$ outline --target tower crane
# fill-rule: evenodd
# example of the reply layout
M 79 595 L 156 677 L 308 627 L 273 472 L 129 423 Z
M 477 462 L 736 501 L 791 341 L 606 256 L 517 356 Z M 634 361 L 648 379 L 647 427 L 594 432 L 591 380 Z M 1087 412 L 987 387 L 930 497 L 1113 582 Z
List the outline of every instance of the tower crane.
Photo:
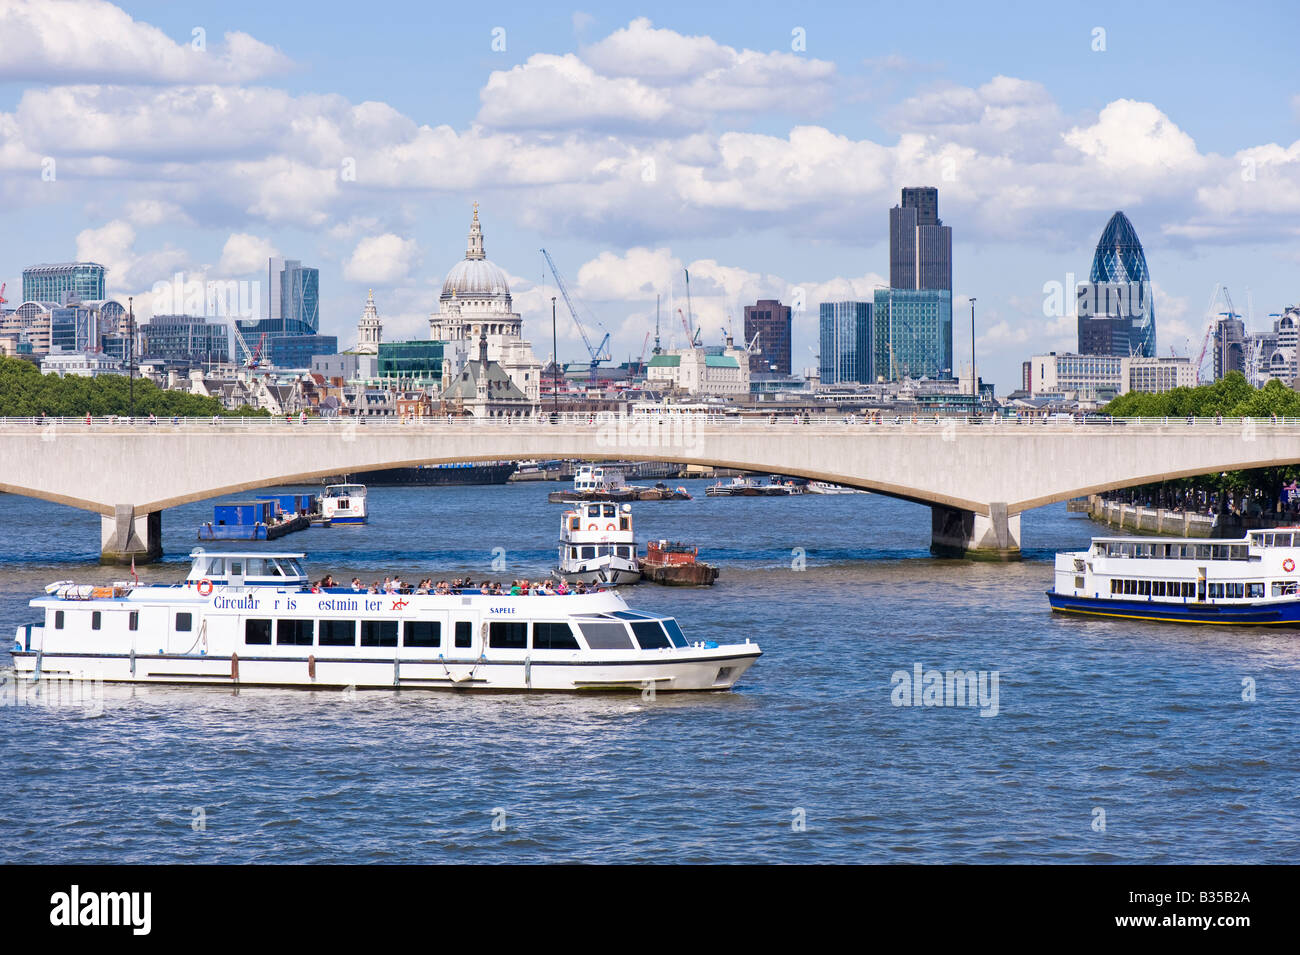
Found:
M 589 383 L 596 383 L 600 362 L 612 360 L 609 349 L 610 334 L 606 332 L 598 347 L 593 347 L 580 319 L 567 287 L 553 260 L 545 248 L 540 250 L 544 256 L 556 281 L 558 287 L 590 356 Z

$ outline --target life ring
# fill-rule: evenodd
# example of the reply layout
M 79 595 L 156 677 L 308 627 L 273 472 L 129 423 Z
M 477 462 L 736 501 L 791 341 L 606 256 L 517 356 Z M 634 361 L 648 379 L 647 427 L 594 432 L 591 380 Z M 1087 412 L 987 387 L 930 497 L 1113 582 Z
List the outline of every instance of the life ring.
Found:
M 587 530 L 594 531 L 598 530 L 598 525 L 593 523 L 588 525 Z
M 607 531 L 612 531 L 616 529 L 616 525 L 613 523 L 609 523 L 605 526 Z
M 212 581 L 206 578 L 200 580 L 197 585 L 197 591 L 200 596 L 207 596 L 211 594 L 214 588 Z
M 1283 561 L 1283 570 L 1288 573 L 1292 572 L 1295 567 L 1295 562 L 1290 558 L 1288 558 Z

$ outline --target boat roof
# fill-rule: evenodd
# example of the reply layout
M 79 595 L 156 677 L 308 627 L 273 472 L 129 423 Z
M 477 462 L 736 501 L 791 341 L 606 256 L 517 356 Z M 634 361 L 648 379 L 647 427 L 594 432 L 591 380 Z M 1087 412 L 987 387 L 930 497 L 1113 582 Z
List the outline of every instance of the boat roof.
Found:
M 190 558 L 207 557 L 222 557 L 251 558 L 306 559 L 305 552 L 241 551 L 209 551 L 203 548 L 195 548 L 190 553 Z

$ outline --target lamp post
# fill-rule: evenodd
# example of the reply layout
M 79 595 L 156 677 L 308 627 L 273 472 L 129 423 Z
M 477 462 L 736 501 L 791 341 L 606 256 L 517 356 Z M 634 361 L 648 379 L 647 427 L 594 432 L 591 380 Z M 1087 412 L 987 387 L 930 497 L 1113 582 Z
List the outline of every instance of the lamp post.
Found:
M 559 376 L 558 353 L 558 341 L 556 319 L 556 296 L 552 296 L 553 352 L 553 416 L 558 416 L 558 398 Z
M 971 333 L 972 355 L 972 394 L 975 399 L 975 403 L 978 404 L 979 398 L 978 377 L 977 379 L 975 352 L 975 307 L 976 297 L 970 297 L 971 313 Z
M 129 397 L 129 417 L 134 420 L 133 382 L 134 378 L 134 341 L 135 333 L 133 313 L 133 295 L 128 300 L 128 357 Z

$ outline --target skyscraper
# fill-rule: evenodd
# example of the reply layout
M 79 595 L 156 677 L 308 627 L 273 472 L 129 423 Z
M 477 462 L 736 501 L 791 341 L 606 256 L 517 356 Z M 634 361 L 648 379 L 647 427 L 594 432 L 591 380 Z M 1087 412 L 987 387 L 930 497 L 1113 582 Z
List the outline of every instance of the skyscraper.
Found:
M 776 300 L 759 300 L 755 305 L 744 307 L 744 344 L 749 345 L 757 335 L 759 353 L 749 356 L 750 373 L 773 373 L 791 375 L 792 312 L 790 306 L 785 306 Z
M 337 336 L 319 336 L 319 270 L 314 268 L 304 268 L 299 260 L 268 259 L 268 315 L 256 321 L 238 321 L 236 325 L 251 349 L 260 343 L 262 334 L 266 336 L 263 359 L 279 367 L 309 367 L 313 356 L 337 352 Z
M 1133 226 L 1122 211 L 1116 211 L 1107 224 L 1097 244 L 1088 283 L 1080 284 L 1077 290 L 1079 354 L 1156 357 L 1156 335 L 1150 278 L 1144 253 Z
M 822 386 L 847 382 L 868 383 L 874 380 L 872 353 L 872 304 L 866 302 L 847 301 L 821 304 L 819 310 L 820 332 L 820 379 Z
M 1230 372 L 1235 371 L 1245 374 L 1246 366 L 1245 358 L 1246 339 L 1244 322 L 1237 315 L 1229 313 L 1220 318 L 1216 323 L 1214 331 L 1214 366 L 1213 373 L 1216 380 L 1220 379 Z
M 934 187 L 908 187 L 903 189 L 901 203 L 890 210 L 890 289 L 876 290 L 871 354 L 876 376 L 894 380 L 904 377 L 951 377 L 953 364 L 952 313 L 952 230 L 938 218 L 938 190 Z
M 892 288 L 909 289 L 952 289 L 951 245 L 952 239 L 951 228 L 943 225 L 937 214 L 938 202 L 937 187 L 909 187 L 902 189 L 902 203 L 890 210 L 890 283 Z

